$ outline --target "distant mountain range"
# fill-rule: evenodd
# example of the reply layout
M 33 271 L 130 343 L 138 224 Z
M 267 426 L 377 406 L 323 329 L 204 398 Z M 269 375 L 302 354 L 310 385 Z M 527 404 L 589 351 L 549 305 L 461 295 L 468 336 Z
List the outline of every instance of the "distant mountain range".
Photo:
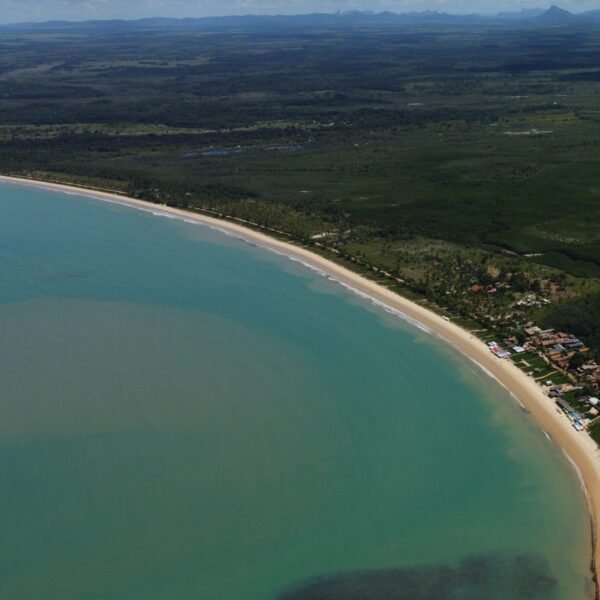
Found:
M 53 31 L 77 30 L 116 31 L 171 29 L 228 29 L 235 28 L 268 29 L 279 27 L 335 26 L 348 27 L 369 25 L 390 26 L 429 24 L 435 25 L 486 24 L 510 24 L 531 27 L 541 27 L 575 25 L 587 26 L 600 24 L 600 9 L 581 13 L 572 13 L 557 6 L 552 6 L 548 9 L 525 9 L 515 12 L 502 12 L 494 15 L 468 14 L 461 15 L 430 11 L 404 13 L 359 11 L 289 15 L 252 15 L 177 19 L 160 17 L 135 20 L 103 20 L 79 22 L 63 21 L 50 21 L 39 23 L 24 23 L 0 26 L 1 29 Z

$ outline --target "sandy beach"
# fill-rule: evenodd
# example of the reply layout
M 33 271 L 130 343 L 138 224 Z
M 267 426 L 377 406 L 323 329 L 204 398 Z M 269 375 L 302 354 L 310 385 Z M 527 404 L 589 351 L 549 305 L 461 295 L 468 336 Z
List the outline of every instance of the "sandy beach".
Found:
M 585 432 L 576 432 L 566 417 L 558 412 L 554 403 L 535 382 L 509 361 L 499 359 L 490 352 L 485 344 L 467 331 L 419 305 L 335 263 L 296 245 L 279 240 L 226 219 L 219 219 L 109 193 L 70 186 L 10 177 L 0 176 L 0 182 L 40 187 L 117 203 L 154 213 L 176 216 L 221 230 L 258 245 L 299 260 L 326 273 L 342 283 L 404 314 L 410 319 L 420 322 L 434 334 L 477 363 L 515 396 L 537 421 L 539 425 L 566 454 L 577 470 L 586 492 L 590 508 L 594 543 L 592 565 L 597 589 L 597 569 L 600 564 L 600 549 L 595 541 L 600 531 L 600 453 L 595 443 Z M 600 596 L 596 588 L 596 599 Z

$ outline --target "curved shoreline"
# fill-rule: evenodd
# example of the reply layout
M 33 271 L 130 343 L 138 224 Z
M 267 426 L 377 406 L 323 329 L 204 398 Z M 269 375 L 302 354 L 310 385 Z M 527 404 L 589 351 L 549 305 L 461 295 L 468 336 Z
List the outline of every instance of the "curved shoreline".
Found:
M 485 344 L 469 332 L 433 312 L 342 266 L 308 250 L 272 237 L 239 224 L 185 210 L 158 205 L 116 194 L 68 185 L 0 175 L 0 182 L 58 191 L 124 205 L 158 215 L 173 216 L 187 221 L 205 225 L 299 261 L 332 277 L 343 285 L 379 304 L 397 311 L 415 324 L 424 326 L 432 333 L 470 359 L 507 390 L 527 412 L 531 413 L 543 431 L 565 454 L 572 463 L 581 480 L 588 502 L 592 527 L 592 549 L 591 568 L 596 600 L 600 599 L 599 575 L 600 549 L 597 542 L 600 531 L 600 450 L 592 439 L 585 433 L 575 431 L 563 414 L 557 414 L 554 402 L 544 394 L 540 386 L 511 362 L 499 359 L 490 353 Z

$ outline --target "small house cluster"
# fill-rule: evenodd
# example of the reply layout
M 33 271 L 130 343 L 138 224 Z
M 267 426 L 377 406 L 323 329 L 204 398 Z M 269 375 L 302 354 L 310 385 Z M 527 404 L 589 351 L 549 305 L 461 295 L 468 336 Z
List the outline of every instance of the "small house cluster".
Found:
M 534 308 L 539 307 L 543 305 L 550 304 L 550 300 L 546 298 L 541 297 L 534 293 L 528 293 L 523 296 L 515 303 L 517 307 L 524 308 Z
M 600 366 L 594 361 L 590 360 L 577 367 L 576 372 L 583 382 L 589 385 L 595 390 L 600 392 Z
M 558 407 L 565 413 L 571 422 L 574 428 L 578 431 L 584 431 L 586 427 L 588 427 L 592 419 L 585 417 L 579 412 L 572 407 L 565 399 L 559 398 L 556 402 Z
M 496 355 L 498 358 L 505 359 L 509 358 L 511 356 L 511 352 L 505 349 L 498 345 L 498 343 L 494 341 L 487 342 L 488 347 L 492 353 Z
M 552 329 L 542 329 L 529 322 L 523 329 L 523 334 L 516 334 L 501 341 L 488 341 L 487 345 L 490 351 L 500 359 L 510 358 L 542 387 L 546 395 L 555 402 L 558 411 L 564 413 L 577 431 L 583 431 L 600 422 L 600 366 L 590 358 L 590 351 L 579 337 Z
M 535 326 L 525 327 L 524 331 L 527 336 L 527 340 L 525 344 L 525 348 L 531 350 L 536 350 L 544 355 L 551 364 L 563 371 L 568 371 L 576 354 L 583 356 L 588 354 L 589 350 L 580 339 L 572 335 L 561 332 L 556 332 L 552 329 L 543 330 Z

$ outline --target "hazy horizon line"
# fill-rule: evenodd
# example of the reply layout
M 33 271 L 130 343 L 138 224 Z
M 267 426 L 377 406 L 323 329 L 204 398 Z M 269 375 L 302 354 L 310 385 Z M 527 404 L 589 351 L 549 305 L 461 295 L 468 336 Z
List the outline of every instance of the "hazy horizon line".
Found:
M 275 12 L 271 13 L 251 12 L 243 12 L 231 14 L 196 16 L 169 16 L 162 14 L 138 17 L 107 17 L 85 18 L 52 18 L 37 20 L 23 20 L 0 23 L 0 26 L 25 25 L 31 24 L 40 25 L 47 23 L 68 23 L 113 22 L 132 22 L 161 19 L 178 21 L 191 20 L 208 20 L 234 18 L 254 18 L 297 17 L 315 15 L 327 15 L 331 16 L 359 14 L 375 16 L 385 14 L 392 14 L 397 16 L 427 14 L 435 14 L 461 17 L 475 16 L 492 17 L 507 14 L 513 15 L 539 12 L 543 13 L 554 7 L 574 15 L 582 15 L 600 9 L 589 9 L 578 11 L 565 9 L 559 5 L 553 3 L 532 7 L 523 7 L 510 10 L 479 11 L 445 11 L 433 9 L 398 11 L 389 9 L 376 11 L 365 9 L 326 11 L 313 11 L 289 13 Z

